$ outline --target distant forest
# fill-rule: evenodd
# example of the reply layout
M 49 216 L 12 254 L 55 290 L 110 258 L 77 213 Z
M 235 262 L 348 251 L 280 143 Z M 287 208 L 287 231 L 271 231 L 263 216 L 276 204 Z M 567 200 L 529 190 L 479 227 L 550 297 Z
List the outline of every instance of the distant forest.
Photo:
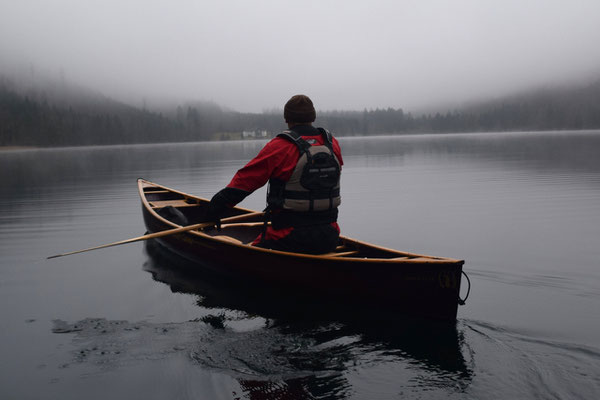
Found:
M 242 139 L 242 132 L 267 132 L 272 135 L 285 127 L 281 111 L 258 113 L 242 113 L 225 109 L 213 103 L 193 103 L 159 111 L 126 105 L 89 90 L 77 89 L 61 82 L 48 89 L 17 89 L 8 78 L 0 78 L 0 146 L 60 146 L 147 143 Z M 600 80 L 585 86 L 544 89 L 474 105 L 442 113 L 414 115 L 401 109 L 374 109 L 359 111 L 318 111 L 317 125 L 326 127 L 338 136 L 425 133 L 600 129 Z

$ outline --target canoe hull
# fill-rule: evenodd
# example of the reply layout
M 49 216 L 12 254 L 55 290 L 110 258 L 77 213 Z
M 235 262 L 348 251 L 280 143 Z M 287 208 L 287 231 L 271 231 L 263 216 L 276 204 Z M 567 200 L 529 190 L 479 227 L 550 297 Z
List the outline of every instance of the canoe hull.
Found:
M 463 261 L 420 263 L 394 263 L 387 260 L 378 261 L 357 259 L 308 257 L 273 251 L 266 251 L 248 246 L 237 246 L 227 242 L 185 232 L 156 239 L 162 246 L 211 272 L 238 280 L 245 280 L 253 284 L 267 285 L 287 293 L 297 293 L 314 297 L 336 297 L 339 301 L 362 306 L 384 308 L 392 312 L 449 320 L 456 320 Z M 142 202 L 145 225 L 150 233 L 174 228 L 160 218 Z

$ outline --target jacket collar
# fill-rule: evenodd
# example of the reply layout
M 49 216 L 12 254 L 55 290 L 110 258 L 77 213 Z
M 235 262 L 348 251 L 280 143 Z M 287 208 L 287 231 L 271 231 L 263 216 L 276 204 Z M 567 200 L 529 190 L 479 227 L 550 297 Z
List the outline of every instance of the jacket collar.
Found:
M 320 134 L 319 130 L 315 127 L 311 125 L 297 125 L 289 129 L 291 130 L 302 136 L 315 136 Z

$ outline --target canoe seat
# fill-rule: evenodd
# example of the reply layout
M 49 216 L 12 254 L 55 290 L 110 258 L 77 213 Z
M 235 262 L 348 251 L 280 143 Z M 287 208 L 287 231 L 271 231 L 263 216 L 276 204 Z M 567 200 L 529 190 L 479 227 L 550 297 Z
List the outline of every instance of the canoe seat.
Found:
M 199 205 L 196 203 L 189 203 L 184 200 L 186 199 L 178 199 L 174 200 L 170 200 L 152 201 L 149 202 L 152 208 L 162 208 L 167 206 L 171 206 L 176 208 L 187 207 L 193 207 Z

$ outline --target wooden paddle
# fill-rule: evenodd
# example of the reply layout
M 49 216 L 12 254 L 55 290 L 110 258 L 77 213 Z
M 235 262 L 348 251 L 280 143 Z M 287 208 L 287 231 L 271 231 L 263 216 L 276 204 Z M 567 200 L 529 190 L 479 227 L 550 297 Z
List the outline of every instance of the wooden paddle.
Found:
M 140 241 L 161 237 L 183 232 L 210 227 L 215 225 L 214 222 L 201 223 L 162 231 L 137 237 L 115 242 L 94 247 L 46 257 L 49 259 L 76 254 L 99 249 L 125 244 Z M 230 223 L 242 221 L 253 217 L 257 217 L 263 215 L 263 212 L 256 212 L 224 218 L 220 221 L 223 223 Z

